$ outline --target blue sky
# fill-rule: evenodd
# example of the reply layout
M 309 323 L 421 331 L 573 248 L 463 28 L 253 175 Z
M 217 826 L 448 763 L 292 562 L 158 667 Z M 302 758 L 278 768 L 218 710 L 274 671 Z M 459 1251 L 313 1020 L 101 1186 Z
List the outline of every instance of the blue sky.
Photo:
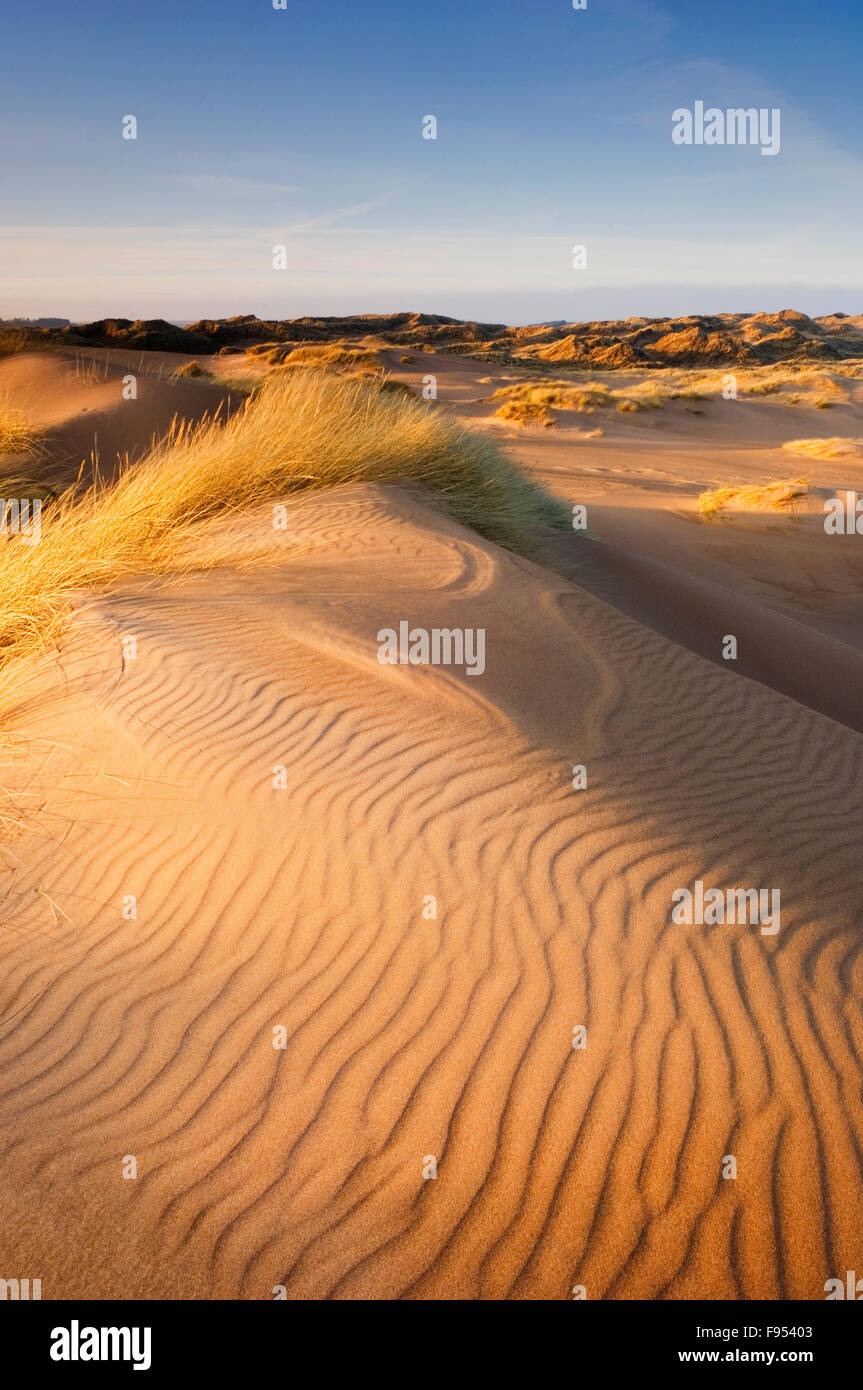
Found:
M 863 310 L 860 235 L 863 183 L 859 66 L 863 47 L 863 5 L 851 0 L 817 6 L 798 0 L 589 0 L 584 12 L 563 0 L 294 0 L 281 12 L 268 0 L 153 0 L 137 5 L 108 0 L 22 5 L 3 0 L 0 64 L 0 314 L 190 318 L 252 312 L 267 317 L 412 309 L 508 322 L 793 307 L 812 313 Z M 676 146 L 671 139 L 673 109 L 706 105 L 780 108 L 782 148 L 772 159 L 751 146 Z M 122 140 L 121 123 L 129 113 L 138 120 L 138 140 Z M 422 140 L 422 118 L 437 117 L 438 140 Z M 572 269 L 573 245 L 587 246 L 587 269 Z M 287 269 L 273 270 L 272 247 L 287 246 Z

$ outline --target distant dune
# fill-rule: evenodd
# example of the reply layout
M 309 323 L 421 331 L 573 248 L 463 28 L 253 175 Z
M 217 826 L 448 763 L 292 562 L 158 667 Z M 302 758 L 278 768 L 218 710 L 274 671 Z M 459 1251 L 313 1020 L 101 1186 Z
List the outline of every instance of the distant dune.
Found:
M 199 354 L 230 346 L 267 342 L 304 344 L 364 336 L 380 339 L 382 343 L 410 347 L 427 346 L 499 360 L 562 363 L 611 369 L 647 365 L 685 366 L 839 360 L 863 355 L 863 317 L 835 313 L 815 320 L 792 309 L 773 314 L 725 314 L 664 319 L 631 318 L 624 320 L 545 324 L 522 327 L 467 321 L 420 313 L 264 321 L 250 315 L 220 320 L 201 320 L 181 328 L 163 320 L 112 319 L 73 325 L 58 332 L 42 331 L 42 341 L 93 346 L 115 346 Z M 38 342 L 37 330 L 31 330 L 33 344 Z

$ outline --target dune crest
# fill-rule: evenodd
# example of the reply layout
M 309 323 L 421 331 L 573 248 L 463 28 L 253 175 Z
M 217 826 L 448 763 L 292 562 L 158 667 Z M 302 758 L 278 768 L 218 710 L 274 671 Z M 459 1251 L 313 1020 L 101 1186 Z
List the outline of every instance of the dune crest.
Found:
M 293 1298 L 568 1298 L 577 1283 L 593 1298 L 823 1298 L 824 1280 L 860 1265 L 863 1131 L 859 850 L 863 738 L 753 681 L 734 679 L 571 584 L 484 541 L 398 488 L 363 484 L 294 501 L 271 568 L 183 580 L 159 590 L 131 582 L 81 608 L 56 657 L 31 668 L 12 727 L 18 749 L 5 778 L 26 824 L 7 854 L 0 952 L 0 1256 L 42 1277 L 43 1297 L 270 1298 L 279 1285 Z M 380 665 L 374 635 L 406 614 L 427 626 L 485 628 L 486 671 L 474 681 L 455 669 Z M 782 931 L 673 924 L 672 893 L 695 883 L 782 890 Z M 585 765 L 587 787 L 573 790 L 573 765 Z M 726 1156 L 736 1157 L 737 1178 L 722 1178 Z

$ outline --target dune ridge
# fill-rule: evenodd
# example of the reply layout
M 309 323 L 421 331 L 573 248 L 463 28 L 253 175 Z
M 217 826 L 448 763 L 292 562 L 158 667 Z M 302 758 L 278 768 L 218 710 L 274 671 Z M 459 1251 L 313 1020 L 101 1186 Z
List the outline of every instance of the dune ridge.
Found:
M 775 313 L 736 313 L 578 322 L 559 321 L 516 326 L 460 320 L 448 316 L 414 312 L 262 320 L 251 314 L 222 319 L 203 319 L 182 326 L 162 320 L 106 319 L 57 327 L 0 326 L 0 354 L 35 347 L 71 345 L 196 354 L 292 343 L 297 349 L 308 345 L 360 340 L 384 346 L 438 350 L 497 360 L 589 366 L 610 370 L 639 366 L 757 365 L 782 362 L 835 361 L 863 356 L 863 316 L 837 313 L 814 318 L 791 308 Z
M 290 503 L 290 523 L 267 570 L 185 579 L 158 592 L 135 582 L 83 605 L 57 657 L 33 666 L 10 724 L 18 749 L 5 778 L 27 825 L 6 853 L 0 1006 L 0 1256 L 43 1277 L 43 1297 L 272 1297 L 276 1285 L 295 1298 L 568 1298 L 577 1284 L 592 1298 L 822 1298 L 824 1280 L 859 1265 L 863 1225 L 859 889 L 861 736 L 773 691 L 716 669 L 572 584 L 479 538 L 398 488 L 360 485 Z M 431 668 L 384 668 L 375 661 L 375 632 L 401 618 L 487 628 L 488 669 L 481 682 Z M 782 931 L 772 940 L 747 927 L 683 928 L 670 924 L 671 890 L 694 882 L 782 887 Z M 572 764 L 588 766 L 587 790 L 571 789 Z M 122 660 L 122 636 L 137 637 L 137 660 Z M 727 1153 L 738 1158 L 737 1180 L 719 1176 Z M 574 1025 L 587 1027 L 587 1049 L 572 1049 Z M 437 920 L 421 916 L 426 894 L 438 898 Z M 127 1154 L 138 1157 L 138 1178 L 121 1178 Z M 423 1180 L 427 1156 L 438 1158 L 438 1178 Z M 127 894 L 137 898 L 137 919 L 121 915 Z M 272 787 L 274 765 L 286 768 L 286 789 Z M 279 1024 L 290 1039 L 284 1052 L 271 1045 Z

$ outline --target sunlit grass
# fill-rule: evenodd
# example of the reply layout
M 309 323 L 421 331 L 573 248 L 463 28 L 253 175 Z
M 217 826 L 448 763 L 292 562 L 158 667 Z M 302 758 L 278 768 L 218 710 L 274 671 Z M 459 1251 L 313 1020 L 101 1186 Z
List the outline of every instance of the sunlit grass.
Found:
M 554 426 L 556 411 L 590 414 L 604 409 L 626 414 L 664 407 L 670 402 L 772 399 L 778 404 L 826 409 L 849 401 L 849 393 L 841 381 L 834 381 L 832 376 L 863 377 L 863 363 L 851 362 L 830 367 L 830 373 L 811 364 L 707 369 L 648 368 L 616 385 L 615 374 L 607 380 L 584 380 L 584 373 L 565 378 L 534 377 L 497 389 L 489 399 L 500 402 L 494 416 L 521 425 Z
M 857 438 L 831 437 L 827 438 L 812 438 L 787 441 L 782 447 L 793 454 L 826 459 L 852 459 L 863 458 L 863 439 Z
M 306 369 L 269 375 L 261 387 L 229 420 L 209 419 L 196 425 L 180 424 L 141 462 L 124 467 L 115 481 L 71 489 L 43 509 L 41 541 L 27 546 L 19 537 L 0 542 L 0 665 L 18 653 L 51 642 L 64 618 L 71 593 L 98 589 L 129 573 L 169 574 L 232 562 L 229 548 L 208 542 L 206 521 L 256 509 L 268 500 L 305 490 L 358 482 L 414 482 L 428 490 L 429 499 L 459 521 L 514 549 L 527 548 L 526 535 L 537 522 L 567 528 L 570 519 L 566 508 L 518 470 L 487 437 L 471 433 L 451 417 L 410 394 L 389 390 L 385 382 Z
M 0 460 L 8 456 L 31 456 L 39 451 L 39 433 L 23 411 L 12 406 L 6 398 L 0 396 Z
M 777 481 L 759 485 L 722 486 L 699 494 L 698 503 L 701 513 L 708 518 L 714 517 L 718 512 L 728 509 L 744 511 L 767 511 L 782 512 L 792 508 L 795 500 L 806 495 L 808 491 L 808 482 L 804 477 L 791 480 Z

